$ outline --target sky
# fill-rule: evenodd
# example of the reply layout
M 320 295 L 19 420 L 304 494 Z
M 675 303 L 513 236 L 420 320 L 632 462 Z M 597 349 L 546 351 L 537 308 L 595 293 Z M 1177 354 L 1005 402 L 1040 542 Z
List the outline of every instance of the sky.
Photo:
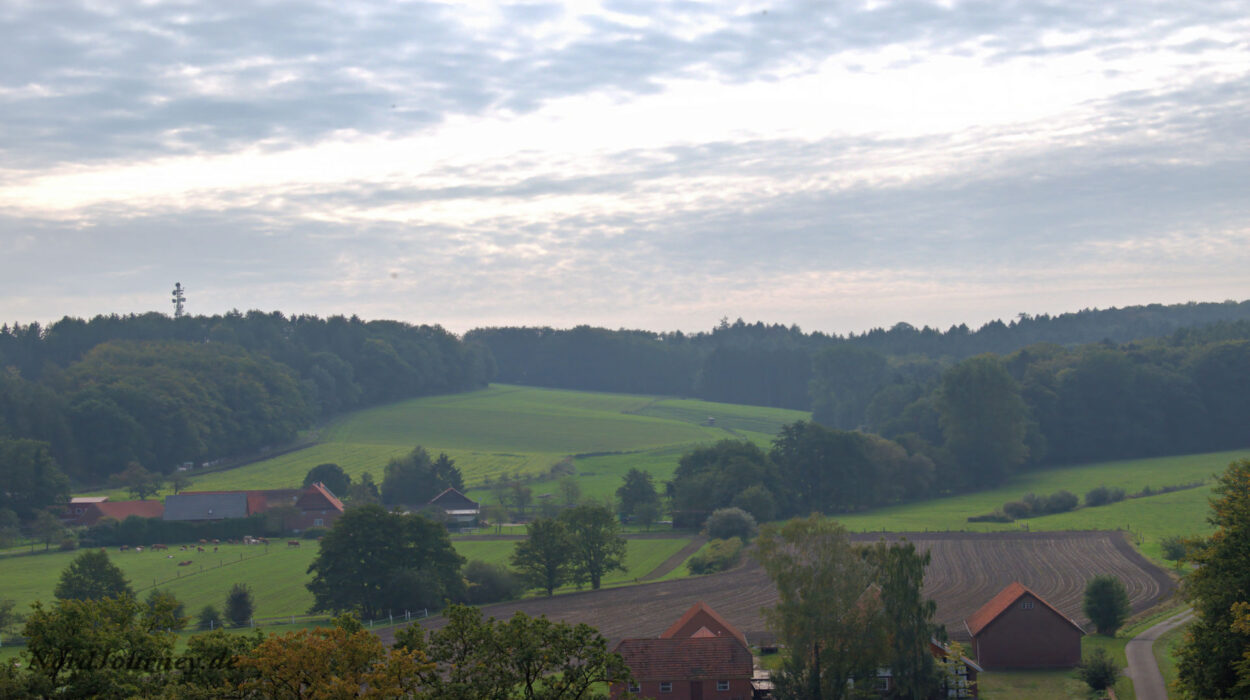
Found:
M 180 281 L 192 314 L 254 309 L 436 323 L 456 332 L 492 325 L 596 326 L 695 331 L 712 329 L 723 316 L 843 334 L 901 322 L 938 327 L 1097 307 L 1250 299 L 1250 2 L 1049 1 L 917 2 L 593 2 L 547 3 L 85 1 L 5 0 L 0 8 L 0 319 L 13 323 L 112 313 L 172 312 L 170 289 Z

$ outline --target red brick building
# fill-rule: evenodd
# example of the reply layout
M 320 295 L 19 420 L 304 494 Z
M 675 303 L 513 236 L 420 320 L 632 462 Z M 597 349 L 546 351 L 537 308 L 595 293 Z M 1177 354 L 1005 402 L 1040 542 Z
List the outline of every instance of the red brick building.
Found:
M 288 518 L 284 524 L 288 529 L 300 531 L 315 527 L 331 528 L 337 519 L 343 514 L 344 507 L 341 501 L 320 482 L 316 482 L 303 490 L 294 501 L 295 508 L 299 510 L 299 515 L 293 518 Z
M 753 659 L 744 635 L 700 601 L 695 605 L 658 638 L 624 639 L 614 650 L 621 654 L 636 680 L 628 690 L 638 697 L 662 700 L 749 700 L 754 696 L 753 675 Z M 620 698 L 627 688 L 622 684 L 614 684 L 611 697 Z
M 1014 581 L 964 622 L 972 640 L 972 649 L 981 667 L 989 669 L 1070 668 L 1081 663 L 1081 639 L 1085 632 L 1079 625 L 1020 583 Z

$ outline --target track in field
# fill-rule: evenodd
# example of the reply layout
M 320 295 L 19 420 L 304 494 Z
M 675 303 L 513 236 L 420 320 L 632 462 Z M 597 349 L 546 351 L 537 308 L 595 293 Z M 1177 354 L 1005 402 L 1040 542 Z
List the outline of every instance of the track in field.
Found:
M 925 578 L 925 594 L 937 602 L 936 620 L 945 625 L 951 638 L 968 641 L 963 621 L 1008 584 L 1017 579 L 1083 626 L 1088 622 L 1080 609 L 1086 580 L 1100 574 L 1114 574 L 1125 583 L 1135 612 L 1149 607 L 1171 593 L 1175 586 L 1168 575 L 1131 548 L 1121 532 L 1049 532 L 1045 533 L 927 533 L 852 535 L 854 541 L 867 542 L 904 537 L 933 556 Z M 736 570 L 720 574 L 612 589 L 496 604 L 484 608 L 485 615 L 503 619 L 518 611 L 573 623 L 584 622 L 595 627 L 610 640 L 657 636 L 695 602 L 701 599 L 746 633 L 753 642 L 771 638 L 760 609 L 776 603 L 776 591 L 758 564 L 750 562 Z M 434 626 L 442 624 L 439 617 L 425 623 Z

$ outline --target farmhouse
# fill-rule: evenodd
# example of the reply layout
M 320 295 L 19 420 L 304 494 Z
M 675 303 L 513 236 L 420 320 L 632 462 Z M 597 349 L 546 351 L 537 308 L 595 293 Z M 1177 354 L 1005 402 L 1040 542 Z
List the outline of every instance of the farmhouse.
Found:
M 471 526 L 477 523 L 480 513 L 480 504 L 468 498 L 456 489 L 449 487 L 429 501 L 426 508 L 433 508 L 441 511 L 449 527 L 456 527 Z
M 62 514 L 62 520 L 66 525 L 91 527 L 106 518 L 111 518 L 120 522 L 131 516 L 150 518 L 161 518 L 165 507 L 157 500 L 122 501 L 110 502 L 107 497 L 77 497 L 71 499 L 70 503 L 65 505 Z
M 294 507 L 300 511 L 298 515 L 287 519 L 284 523 L 284 527 L 298 532 L 313 527 L 331 527 L 345 509 L 342 503 L 323 483 L 317 482 L 302 490 L 294 502 Z
M 1080 626 L 1019 582 L 1013 582 L 972 615 L 965 620 L 965 626 L 972 639 L 973 651 L 981 666 L 987 669 L 1065 668 L 1077 666 L 1081 661 L 1081 637 L 1086 633 Z
M 165 500 L 164 521 L 207 521 L 234 518 L 245 518 L 250 514 L 247 494 L 243 492 L 223 493 L 201 492 L 203 493 L 185 493 L 167 496 Z
M 698 602 L 658 638 L 623 639 L 614 650 L 621 654 L 636 680 L 628 689 L 622 684 L 613 684 L 612 698 L 621 697 L 626 691 L 645 698 L 659 698 L 677 700 L 747 700 L 754 695 L 752 654 L 746 644 L 745 636 L 702 602 Z

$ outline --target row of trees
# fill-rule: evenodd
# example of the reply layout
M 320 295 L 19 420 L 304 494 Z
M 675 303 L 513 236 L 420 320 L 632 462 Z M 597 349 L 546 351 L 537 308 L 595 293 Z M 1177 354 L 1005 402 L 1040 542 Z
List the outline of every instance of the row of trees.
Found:
M 371 404 L 414 396 L 463 390 L 483 385 L 493 376 L 493 364 L 486 349 L 464 343 L 437 326 L 414 326 L 400 322 L 271 314 L 256 311 L 215 316 L 186 316 L 176 319 L 159 314 L 96 317 L 88 321 L 66 318 L 45 328 L 35 324 L 0 328 L 0 438 L 44 442 L 58 466 L 74 479 L 98 483 L 134 462 L 166 474 L 181 463 L 213 460 L 287 442 L 314 419 Z

